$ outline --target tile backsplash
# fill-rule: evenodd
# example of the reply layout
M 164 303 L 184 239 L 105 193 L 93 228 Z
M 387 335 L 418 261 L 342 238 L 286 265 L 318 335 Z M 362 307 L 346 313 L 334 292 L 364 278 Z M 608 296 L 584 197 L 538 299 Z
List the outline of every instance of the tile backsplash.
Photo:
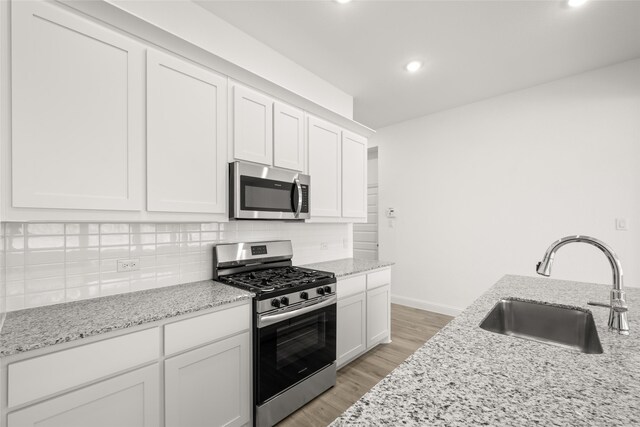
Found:
M 293 240 L 294 264 L 298 265 L 352 256 L 352 224 L 313 224 L 255 221 L 225 223 L 168 223 L 164 224 L 88 223 L 1 223 L 2 253 L 0 257 L 0 315 L 7 311 L 167 286 L 212 278 L 212 247 L 219 242 L 283 239 Z M 130 272 L 118 272 L 118 260 L 137 259 L 139 270 Z

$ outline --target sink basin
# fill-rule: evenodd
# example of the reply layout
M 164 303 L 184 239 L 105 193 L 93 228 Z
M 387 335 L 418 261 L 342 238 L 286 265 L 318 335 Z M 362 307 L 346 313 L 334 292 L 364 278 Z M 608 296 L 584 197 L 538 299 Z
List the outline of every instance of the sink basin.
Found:
M 560 305 L 515 298 L 505 298 L 498 301 L 481 323 L 480 328 L 493 332 L 518 337 L 575 350 L 589 354 L 599 354 L 603 352 L 594 322 L 592 314 L 589 310 Z

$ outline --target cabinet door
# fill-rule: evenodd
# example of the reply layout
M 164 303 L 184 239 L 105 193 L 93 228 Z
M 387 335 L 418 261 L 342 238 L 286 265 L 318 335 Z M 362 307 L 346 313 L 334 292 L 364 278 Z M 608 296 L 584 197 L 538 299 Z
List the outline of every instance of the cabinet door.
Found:
M 165 360 L 165 415 L 166 427 L 203 426 L 241 426 L 250 420 L 250 361 L 249 333 L 243 333 L 213 344 Z
M 352 218 L 362 218 L 366 220 L 367 214 L 367 139 L 346 131 L 342 133 L 342 216 Z
M 366 350 L 366 338 L 365 334 L 366 322 L 366 301 L 365 292 L 351 296 L 338 301 L 337 306 L 337 365 L 340 367 Z
M 390 286 L 387 285 L 367 292 L 367 349 L 388 338 L 390 334 Z
M 223 76 L 161 52 L 149 51 L 147 58 L 147 169 L 147 202 L 149 211 L 212 213 L 224 213 L 226 208 L 226 96 L 227 80 Z
M 12 139 L 11 144 L 12 202 L 14 207 L 119 210 L 140 210 L 142 206 L 142 152 L 144 140 L 144 50 L 136 42 L 62 9 L 50 2 L 12 2 Z
M 43 402 L 12 413 L 8 414 L 8 427 L 23 427 L 28 426 L 49 427 L 111 427 L 116 426 L 139 427 L 157 427 L 160 422 L 159 366 L 155 364 L 150 366 L 106 380 Z
M 304 159 L 305 151 L 304 147 L 303 120 L 303 111 L 281 103 L 277 102 L 274 105 L 274 166 L 300 171 L 304 171 Z
M 245 160 L 268 165 L 272 165 L 273 151 L 273 100 L 266 96 L 236 84 L 233 88 L 233 136 L 234 158 L 238 160 Z
M 309 166 L 309 173 L 311 177 L 311 191 L 310 195 L 311 209 L 311 217 L 317 216 L 326 217 L 341 217 L 341 140 L 340 129 L 336 126 L 313 117 L 309 117 L 308 124 Z

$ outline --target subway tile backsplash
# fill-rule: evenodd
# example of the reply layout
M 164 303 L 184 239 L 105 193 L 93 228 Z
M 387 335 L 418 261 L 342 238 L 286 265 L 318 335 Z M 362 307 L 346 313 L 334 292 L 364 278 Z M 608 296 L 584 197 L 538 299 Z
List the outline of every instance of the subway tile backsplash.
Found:
M 212 278 L 212 247 L 220 242 L 286 239 L 293 242 L 294 264 L 298 265 L 352 256 L 352 224 L 314 224 L 254 221 L 224 223 L 179 223 L 158 224 L 88 223 L 0 223 L 0 326 L 5 312 L 34 307 L 167 286 Z M 139 270 L 130 272 L 118 272 L 118 260 L 137 259 Z

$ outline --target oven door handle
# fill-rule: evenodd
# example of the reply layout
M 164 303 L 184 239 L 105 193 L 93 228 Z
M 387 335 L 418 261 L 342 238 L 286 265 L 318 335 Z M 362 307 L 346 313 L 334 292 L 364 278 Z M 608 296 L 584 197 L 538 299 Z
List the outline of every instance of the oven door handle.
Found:
M 262 315 L 258 316 L 257 327 L 260 328 L 265 327 L 282 321 L 287 320 L 306 313 L 335 304 L 337 301 L 337 295 L 330 296 L 332 297 L 324 299 L 319 302 L 306 306 L 302 308 L 283 313 Z

